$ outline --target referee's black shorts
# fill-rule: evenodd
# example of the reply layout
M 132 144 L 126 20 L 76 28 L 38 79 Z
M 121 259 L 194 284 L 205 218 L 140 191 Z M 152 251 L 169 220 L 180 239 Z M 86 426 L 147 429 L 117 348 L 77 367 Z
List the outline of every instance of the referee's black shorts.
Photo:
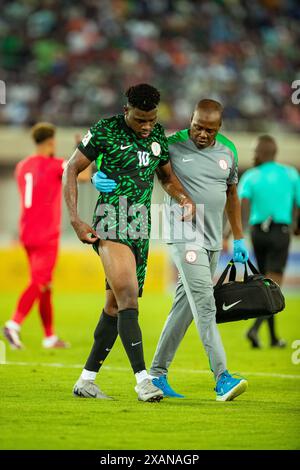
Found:
M 260 225 L 253 225 L 251 235 L 253 247 L 259 270 L 263 274 L 270 272 L 281 274 L 283 274 L 287 262 L 290 240 L 290 229 L 288 225 L 284 224 L 278 224 L 272 222 L 268 231 L 264 231 Z

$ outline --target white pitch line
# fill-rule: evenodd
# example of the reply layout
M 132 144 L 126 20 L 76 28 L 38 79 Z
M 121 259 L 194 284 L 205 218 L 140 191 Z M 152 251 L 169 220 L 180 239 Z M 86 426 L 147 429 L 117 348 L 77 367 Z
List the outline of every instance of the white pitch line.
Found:
M 18 362 L 8 361 L 4 363 L 0 363 L 0 365 L 14 365 L 18 366 L 41 367 L 68 368 L 80 369 L 84 368 L 82 364 L 73 364 L 51 363 L 27 362 Z M 243 371 L 240 373 L 246 376 L 268 377 L 272 378 L 295 379 L 300 379 L 300 375 L 284 374 L 277 373 L 259 372 L 245 372 Z M 181 369 L 175 369 L 172 371 L 176 373 L 195 374 L 209 374 L 212 373 L 208 370 Z M 107 370 L 116 371 L 128 371 L 130 368 L 118 367 L 103 366 L 103 369 Z

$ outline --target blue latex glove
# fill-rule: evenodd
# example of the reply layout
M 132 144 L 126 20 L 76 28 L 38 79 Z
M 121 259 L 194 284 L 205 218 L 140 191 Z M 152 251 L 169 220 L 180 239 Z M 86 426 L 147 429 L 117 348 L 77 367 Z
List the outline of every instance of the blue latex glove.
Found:
M 114 179 L 108 179 L 106 174 L 100 171 L 98 171 L 93 175 L 91 179 L 92 183 L 99 192 L 108 193 L 114 191 L 117 185 Z
M 249 253 L 246 247 L 244 238 L 239 240 L 234 240 L 233 245 L 233 260 L 234 262 L 245 263 L 248 261 L 249 257 Z

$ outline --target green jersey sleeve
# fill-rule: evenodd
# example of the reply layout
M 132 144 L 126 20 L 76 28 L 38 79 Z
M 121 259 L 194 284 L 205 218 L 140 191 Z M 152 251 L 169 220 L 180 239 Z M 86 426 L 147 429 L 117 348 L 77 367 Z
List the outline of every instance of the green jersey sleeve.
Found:
M 105 151 L 106 147 L 107 135 L 107 131 L 101 120 L 97 123 L 91 127 L 78 146 L 78 148 L 89 160 L 94 161 L 98 158 L 99 154 L 101 154 Z

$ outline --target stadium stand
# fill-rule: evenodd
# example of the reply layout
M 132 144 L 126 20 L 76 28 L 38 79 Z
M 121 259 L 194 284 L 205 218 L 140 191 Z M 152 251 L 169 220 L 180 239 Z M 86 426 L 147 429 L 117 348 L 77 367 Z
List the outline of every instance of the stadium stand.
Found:
M 300 13 L 297 0 L 225 0 L 211 1 L 163 0 L 100 0 L 84 0 L 78 1 L 64 0 L 20 1 L 2 0 L 1 5 L 0 34 L 0 78 L 7 83 L 7 105 L 0 108 L 0 124 L 31 125 L 42 117 L 61 126 L 85 126 L 99 119 L 99 111 L 104 116 L 114 114 L 120 110 L 119 100 L 123 89 L 134 82 L 153 82 L 162 91 L 161 121 L 170 128 L 180 128 L 189 117 L 191 108 L 200 97 L 209 96 L 222 102 L 225 107 L 225 120 L 230 130 L 263 131 L 272 124 L 288 131 L 300 131 L 300 109 L 291 102 L 291 83 L 298 78 L 300 66 Z

